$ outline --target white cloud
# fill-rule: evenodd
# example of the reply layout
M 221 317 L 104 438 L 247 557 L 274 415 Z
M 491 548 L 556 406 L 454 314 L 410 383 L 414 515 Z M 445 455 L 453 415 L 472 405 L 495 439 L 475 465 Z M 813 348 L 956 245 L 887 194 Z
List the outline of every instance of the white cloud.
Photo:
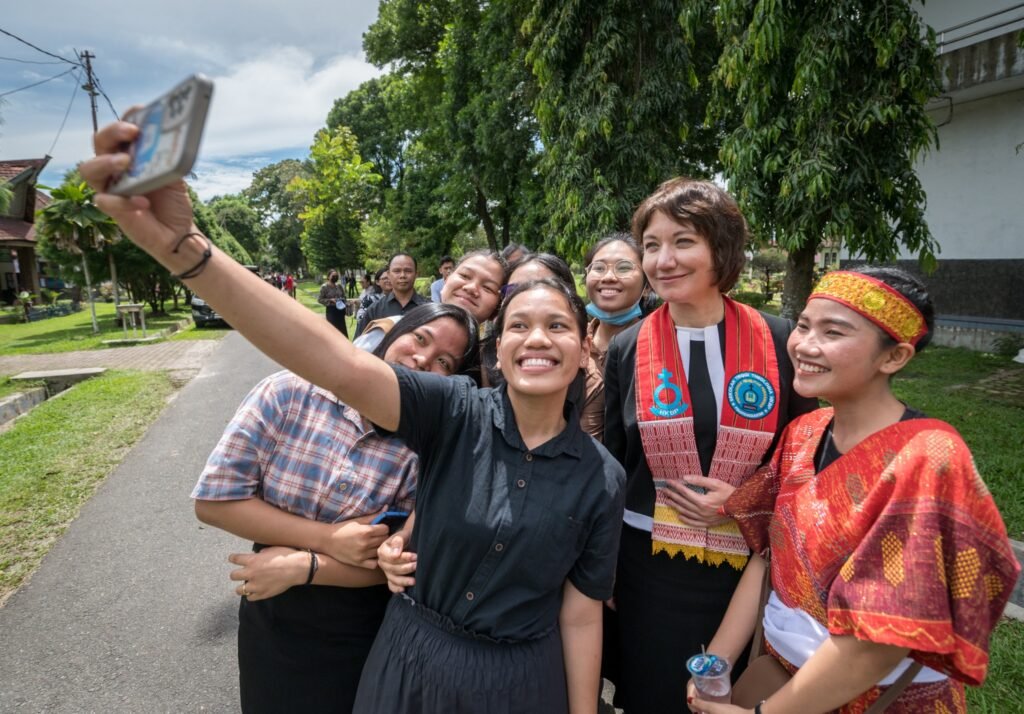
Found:
M 316 68 L 311 54 L 297 47 L 282 46 L 270 49 L 264 55 L 236 64 L 228 75 L 213 78 L 215 83 L 213 102 L 203 142 L 203 155 L 212 158 L 298 147 L 307 148 L 312 142 L 315 131 L 324 126 L 327 115 L 335 99 L 343 96 L 363 82 L 380 74 L 380 70 L 369 64 L 359 55 L 342 55 L 331 58 Z

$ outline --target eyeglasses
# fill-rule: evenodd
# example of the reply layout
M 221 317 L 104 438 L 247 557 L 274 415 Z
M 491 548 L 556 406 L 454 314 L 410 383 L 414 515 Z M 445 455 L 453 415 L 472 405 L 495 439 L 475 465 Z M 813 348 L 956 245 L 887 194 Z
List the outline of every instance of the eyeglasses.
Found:
M 629 276 L 639 268 L 636 263 L 626 259 L 621 259 L 610 265 L 604 261 L 595 261 L 588 266 L 586 270 L 598 277 L 603 277 L 609 269 L 613 270 L 615 275 L 620 278 Z

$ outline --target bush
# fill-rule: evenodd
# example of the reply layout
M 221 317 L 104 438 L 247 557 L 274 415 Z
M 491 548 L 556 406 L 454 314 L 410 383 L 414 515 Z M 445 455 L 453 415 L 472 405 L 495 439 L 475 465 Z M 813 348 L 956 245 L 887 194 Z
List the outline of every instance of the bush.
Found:
M 760 292 L 750 291 L 733 291 L 730 295 L 731 298 L 737 301 L 759 310 L 763 308 L 767 302 L 764 294 Z
M 994 353 L 1000 356 L 1012 358 L 1016 356 L 1024 346 L 1024 334 L 1020 333 L 1005 333 L 994 340 Z

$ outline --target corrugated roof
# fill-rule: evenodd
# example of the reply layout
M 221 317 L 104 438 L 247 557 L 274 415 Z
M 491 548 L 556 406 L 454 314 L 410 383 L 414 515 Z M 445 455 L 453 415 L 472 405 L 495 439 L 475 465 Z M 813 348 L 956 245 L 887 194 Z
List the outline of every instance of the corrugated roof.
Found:
M 50 157 L 46 157 L 39 159 L 32 159 L 10 160 L 0 161 L 0 180 L 9 180 L 30 169 L 40 169 L 48 163 Z

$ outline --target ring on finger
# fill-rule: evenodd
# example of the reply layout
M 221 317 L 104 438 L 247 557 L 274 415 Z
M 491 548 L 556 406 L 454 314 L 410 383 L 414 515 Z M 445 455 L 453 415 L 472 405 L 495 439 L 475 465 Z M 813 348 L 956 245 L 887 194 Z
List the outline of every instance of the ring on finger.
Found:
M 244 597 L 248 598 L 250 594 L 247 590 L 247 581 L 243 581 L 243 583 L 241 587 L 241 595 Z

